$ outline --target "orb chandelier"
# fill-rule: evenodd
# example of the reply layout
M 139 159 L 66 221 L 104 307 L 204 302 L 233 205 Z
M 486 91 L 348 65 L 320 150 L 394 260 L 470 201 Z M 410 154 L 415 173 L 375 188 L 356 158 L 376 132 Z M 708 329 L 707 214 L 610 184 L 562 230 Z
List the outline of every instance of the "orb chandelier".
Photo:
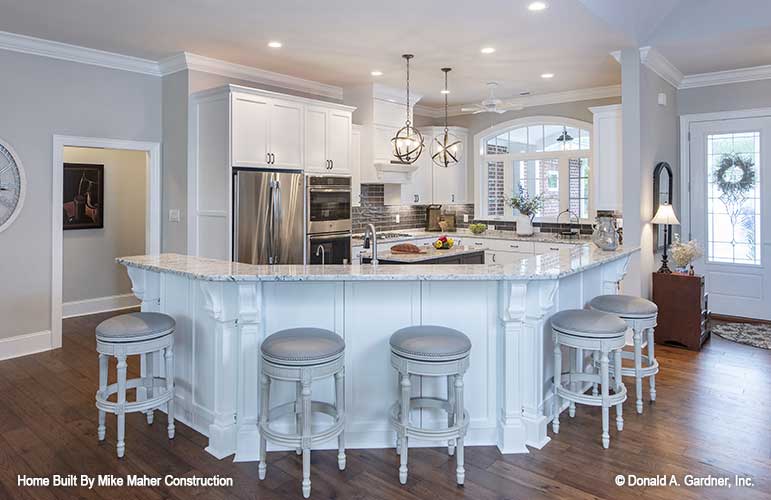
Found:
M 410 118 L 410 94 L 409 65 L 410 61 L 414 56 L 411 54 L 405 54 L 402 56 L 406 61 L 406 106 L 407 116 L 405 126 L 398 130 L 395 135 L 391 140 L 393 148 L 393 155 L 400 163 L 411 164 L 415 162 L 420 156 L 424 147 L 424 139 L 420 133 L 412 124 Z
M 458 137 L 449 132 L 448 123 L 448 97 L 449 92 L 448 87 L 448 74 L 452 68 L 441 68 L 445 76 L 445 86 L 443 91 L 445 99 L 444 108 L 444 129 L 443 133 L 434 138 L 431 144 L 430 151 L 431 159 L 435 165 L 446 168 L 450 166 L 458 164 L 462 154 L 462 142 Z

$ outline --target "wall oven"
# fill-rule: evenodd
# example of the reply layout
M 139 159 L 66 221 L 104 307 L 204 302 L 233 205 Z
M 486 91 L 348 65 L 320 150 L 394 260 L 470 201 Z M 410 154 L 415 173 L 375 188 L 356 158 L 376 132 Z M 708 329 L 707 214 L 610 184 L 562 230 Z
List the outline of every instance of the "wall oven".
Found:
M 351 177 L 320 175 L 309 175 L 306 180 L 306 263 L 311 264 L 347 264 L 351 262 L 351 232 L 352 228 L 351 203 Z

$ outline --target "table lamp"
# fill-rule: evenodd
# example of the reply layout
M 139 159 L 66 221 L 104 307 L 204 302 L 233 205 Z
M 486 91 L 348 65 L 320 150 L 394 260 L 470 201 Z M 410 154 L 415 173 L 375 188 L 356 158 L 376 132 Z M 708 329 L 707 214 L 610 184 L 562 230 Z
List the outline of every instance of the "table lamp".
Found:
M 664 249 L 662 257 L 662 264 L 657 272 L 670 274 L 672 272 L 668 267 L 667 262 L 668 258 L 667 254 L 668 234 L 671 225 L 679 225 L 680 223 L 675 214 L 672 205 L 664 203 L 659 206 L 657 211 L 651 222 L 653 224 L 664 225 Z

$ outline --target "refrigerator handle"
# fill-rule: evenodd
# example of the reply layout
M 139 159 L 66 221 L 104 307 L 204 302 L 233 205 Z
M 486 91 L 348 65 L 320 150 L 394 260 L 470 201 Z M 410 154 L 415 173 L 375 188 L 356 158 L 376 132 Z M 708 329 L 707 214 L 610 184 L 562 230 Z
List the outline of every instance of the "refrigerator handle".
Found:
M 275 206 L 275 182 L 272 178 L 270 181 L 270 207 L 269 222 L 268 251 L 268 264 L 273 264 L 274 258 L 274 247 L 275 243 L 274 232 Z
M 281 185 L 278 179 L 275 181 L 276 203 L 275 209 L 276 217 L 276 221 L 273 234 L 276 239 L 274 262 L 275 264 L 279 264 L 280 249 L 278 247 L 281 240 L 279 236 L 281 230 L 281 226 L 283 222 L 283 218 L 281 198 Z

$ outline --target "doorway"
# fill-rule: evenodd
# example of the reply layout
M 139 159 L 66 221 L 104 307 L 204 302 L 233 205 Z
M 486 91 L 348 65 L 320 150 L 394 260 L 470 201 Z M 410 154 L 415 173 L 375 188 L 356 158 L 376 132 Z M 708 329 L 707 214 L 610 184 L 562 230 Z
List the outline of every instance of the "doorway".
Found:
M 731 116 L 689 121 L 689 161 L 690 207 L 688 237 L 699 241 L 704 254 L 695 267 L 698 273 L 705 277 L 705 286 L 709 296 L 709 308 L 715 314 L 770 320 L 771 315 L 771 196 L 771 113 L 762 114 L 758 116 Z
M 160 143 L 82 137 L 54 136 L 52 172 L 53 185 L 52 236 L 52 296 L 51 300 L 52 348 L 61 347 L 64 290 L 63 285 L 64 228 L 65 221 L 74 218 L 76 222 L 83 223 L 92 234 L 86 235 L 85 231 L 74 237 L 69 236 L 81 231 L 68 232 L 68 260 L 81 257 L 76 253 L 88 247 L 88 241 L 77 240 L 113 241 L 106 225 L 110 223 L 111 234 L 122 222 L 106 211 L 100 225 L 95 202 L 84 203 L 85 207 L 78 205 L 78 211 L 71 200 L 64 200 L 65 178 L 64 163 L 76 163 L 84 165 L 87 192 L 83 199 L 98 200 L 99 176 L 94 166 L 104 165 L 103 171 L 108 167 L 103 158 L 114 165 L 138 154 L 144 161 L 144 170 L 141 174 L 142 181 L 138 187 L 143 188 L 141 215 L 142 222 L 138 228 L 143 234 L 136 238 L 145 241 L 140 253 L 155 254 L 160 253 L 161 220 L 160 215 L 161 198 Z M 67 315 L 71 316 L 94 311 L 130 307 L 134 302 L 128 293 L 124 293 L 77 300 L 69 300 L 81 292 L 76 284 L 68 283 Z M 109 261 L 100 271 L 95 261 L 93 274 L 95 281 L 108 283 L 98 283 L 90 293 L 98 295 L 112 282 L 119 281 L 113 268 L 111 277 Z M 110 202 L 121 195 L 122 186 L 107 184 L 102 192 L 103 199 L 99 200 L 103 210 L 110 208 Z M 82 269 L 89 269 L 88 256 L 83 256 Z M 126 158 L 115 160 L 121 151 L 126 153 Z M 68 280 L 74 280 L 68 272 Z M 63 215 L 69 213 L 69 219 Z

